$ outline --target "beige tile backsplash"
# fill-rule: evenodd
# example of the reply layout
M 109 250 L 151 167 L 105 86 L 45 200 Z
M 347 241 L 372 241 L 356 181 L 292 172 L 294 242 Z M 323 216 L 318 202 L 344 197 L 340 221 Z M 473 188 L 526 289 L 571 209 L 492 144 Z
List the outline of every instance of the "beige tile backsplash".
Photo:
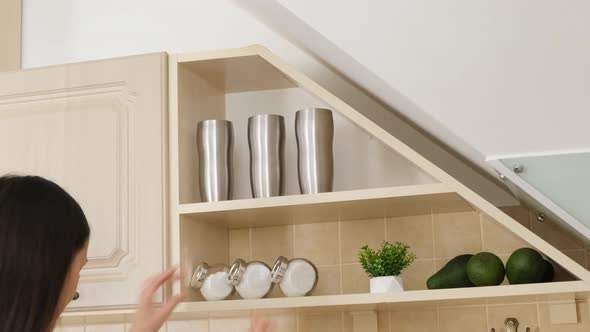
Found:
M 315 289 L 312 293 L 312 295 L 334 295 L 341 294 L 341 272 L 339 266 L 318 266 L 319 279 Z
M 574 324 L 566 324 L 552 325 L 550 322 L 550 316 L 549 305 L 544 303 L 538 305 L 539 320 L 539 330 L 542 332 L 585 332 L 590 331 L 590 313 L 589 302 L 581 302 L 576 304 L 577 309 L 578 323 Z
M 235 229 L 230 231 L 229 232 L 229 263 L 233 262 L 236 258 L 241 258 L 248 261 L 252 259 L 250 244 L 250 239 L 251 229 Z
M 458 213 L 438 214 L 434 215 L 434 250 L 436 258 L 452 257 L 466 253 L 475 253 L 481 251 L 482 243 L 480 216 L 474 212 L 464 212 Z
M 433 220 L 432 215 L 421 215 L 419 216 L 415 216 L 392 218 L 387 218 L 386 229 L 386 239 L 391 242 L 400 241 L 408 244 L 419 259 L 434 258 L 434 247 L 433 224 Z
M 405 311 L 393 312 L 389 313 L 389 318 L 390 329 L 386 331 L 407 332 L 427 332 L 436 331 L 438 320 L 438 313 L 436 309 L 422 309 L 424 310 Z M 387 315 L 388 313 L 383 313 L 380 315 Z
M 342 289 L 344 294 L 352 294 L 369 293 L 369 284 L 367 281 L 367 277 L 365 272 L 362 268 L 360 264 L 356 263 L 354 264 L 348 264 L 342 266 L 342 275 L 345 276 L 342 280 Z
M 528 244 L 486 216 L 471 212 L 463 212 L 403 217 L 280 226 L 245 229 L 233 229 L 229 231 L 229 256 L 232 260 L 239 256 L 245 259 L 261 260 L 272 265 L 279 254 L 289 258 L 300 257 L 309 259 L 319 268 L 320 280 L 313 295 L 351 294 L 368 292 L 369 279 L 360 266 L 357 255 L 359 248 L 366 244 L 376 249 L 384 239 L 391 242 L 400 241 L 407 243 L 416 254 L 418 259 L 402 274 L 406 290 L 416 290 L 425 289 L 425 282 L 430 276 L 441 268 L 452 258 L 460 254 L 487 251 L 497 254 L 505 262 L 513 251 Z M 552 226 L 533 226 L 537 222 L 529 213 L 527 209 L 519 207 L 511 207 L 503 210 L 524 226 L 533 230 L 541 230 L 542 234 L 562 242 L 572 237 L 562 230 Z M 562 251 L 586 267 L 587 251 L 575 243 L 564 248 L 574 248 Z M 557 280 L 571 280 L 571 276 L 556 265 Z M 272 297 L 281 296 L 280 291 L 274 290 Z
M 424 289 L 426 279 L 445 264 L 450 258 L 463 253 L 475 253 L 483 250 L 497 253 L 505 262 L 512 251 L 527 244 L 486 217 L 473 213 L 450 213 L 397 218 L 334 222 L 246 229 L 233 229 L 228 232 L 230 261 L 238 257 L 248 260 L 257 259 L 272 265 L 277 255 L 308 258 L 318 266 L 320 280 L 313 295 L 324 295 L 366 293 L 369 288 L 369 280 L 358 262 L 356 255 L 359 248 L 366 243 L 375 248 L 385 239 L 391 242 L 400 241 L 407 242 L 419 257 L 410 268 L 403 272 L 404 283 L 407 290 Z M 456 303 L 454 307 L 443 307 L 427 309 L 416 309 L 409 307 L 404 310 L 379 313 L 379 332 L 430 331 L 489 331 L 492 327 L 502 332 L 505 317 L 518 317 L 522 327 L 530 326 L 533 332 L 558 331 L 569 332 L 590 331 L 590 308 L 587 302 L 578 302 L 578 324 L 550 325 L 548 304 L 535 302 L 535 296 L 523 297 L 510 304 L 503 303 L 501 299 L 489 301 L 487 306 L 474 305 L 468 302 Z M 590 263 L 590 249 L 586 249 L 577 239 L 548 221 L 540 224 L 526 208 L 512 207 L 503 210 L 523 225 L 555 245 L 567 255 L 585 267 Z M 342 312 L 287 313 L 270 316 L 276 331 L 287 332 L 329 331 L 346 332 L 351 331 L 351 316 Z M 176 332 L 186 332 L 248 331 L 249 322 L 248 317 L 169 321 L 161 331 Z M 56 332 L 125 331 L 130 323 L 121 322 L 89 322 L 59 325 Z M 557 266 L 556 273 L 558 280 L 571 279 L 569 275 Z M 281 296 L 280 289 L 276 286 L 271 296 Z
M 429 277 L 435 273 L 435 264 L 433 259 L 427 259 L 423 260 L 418 260 L 414 261 L 412 265 L 408 268 L 402 272 L 402 277 L 404 285 L 404 289 L 409 290 L 417 290 L 426 289 L 425 285 L 426 281 Z
M 294 239 L 293 232 L 293 226 L 276 226 L 270 227 L 252 228 L 251 233 L 251 246 L 252 260 L 258 260 L 266 263 L 270 265 L 274 263 L 278 256 L 293 257 L 293 243 Z
M 530 246 L 518 236 L 506 230 L 506 228 L 484 214 L 481 219 L 482 230 L 482 247 L 484 251 L 492 252 L 498 254 L 507 254 L 509 255 L 517 249 Z
M 486 331 L 487 327 L 486 316 L 486 306 L 476 306 L 472 307 L 444 308 L 439 308 L 438 331 L 443 332 L 468 331 Z
M 533 332 L 538 326 L 538 321 L 537 304 L 516 304 L 512 305 L 489 306 L 487 309 L 488 311 L 487 318 L 489 326 L 495 328 L 504 326 L 505 319 L 509 317 L 515 317 L 519 322 L 519 326 L 521 331 L 528 327 L 530 327 Z
M 331 312 L 327 313 L 309 313 L 303 314 L 299 316 L 299 331 L 314 332 L 341 332 L 343 329 L 343 314 L 339 312 Z
M 340 263 L 339 236 L 339 222 L 329 222 L 327 223 L 306 224 L 294 225 L 294 248 L 293 252 L 296 257 L 302 257 L 308 259 L 317 265 L 336 265 Z
M 368 245 L 373 248 L 378 247 L 385 238 L 385 221 L 382 217 L 381 219 L 346 221 L 341 223 L 341 253 L 342 263 L 358 263 L 358 252 L 361 247 L 365 245 Z

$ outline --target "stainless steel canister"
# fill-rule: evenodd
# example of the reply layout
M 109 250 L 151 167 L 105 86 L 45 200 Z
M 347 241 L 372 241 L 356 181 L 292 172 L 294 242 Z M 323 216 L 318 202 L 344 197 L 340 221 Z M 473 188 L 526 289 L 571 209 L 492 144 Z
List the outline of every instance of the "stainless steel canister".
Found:
M 298 168 L 300 189 L 302 194 L 309 194 L 333 191 L 333 141 L 334 127 L 332 114 L 331 110 L 320 108 L 306 108 L 296 112 L 295 128 L 298 150 Z
M 284 184 L 284 174 L 283 176 L 285 129 L 284 119 L 281 115 L 267 114 L 252 115 L 248 120 L 248 139 L 250 154 L 250 177 L 252 196 L 255 198 L 279 196 L 283 194 Z
M 199 164 L 199 188 L 202 201 L 207 202 L 228 200 L 232 199 L 232 189 L 233 181 L 232 177 L 233 157 L 233 127 L 231 121 L 223 120 L 206 120 L 198 123 L 197 128 L 197 145 Z

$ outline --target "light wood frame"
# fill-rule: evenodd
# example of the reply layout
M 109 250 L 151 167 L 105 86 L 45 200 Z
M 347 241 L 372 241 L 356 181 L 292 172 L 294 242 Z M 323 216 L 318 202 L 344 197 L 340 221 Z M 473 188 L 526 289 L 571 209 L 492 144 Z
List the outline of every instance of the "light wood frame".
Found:
M 21 0 L 2 0 L 0 3 L 0 71 L 18 70 L 21 66 L 21 27 L 22 5 Z

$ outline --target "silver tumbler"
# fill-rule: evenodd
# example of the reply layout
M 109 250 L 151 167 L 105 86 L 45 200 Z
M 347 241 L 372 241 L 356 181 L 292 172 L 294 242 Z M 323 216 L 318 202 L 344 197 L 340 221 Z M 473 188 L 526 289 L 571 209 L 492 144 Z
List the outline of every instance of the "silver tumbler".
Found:
M 330 110 L 321 108 L 306 108 L 296 112 L 295 128 L 298 150 L 298 168 L 300 189 L 302 194 L 309 194 L 325 192 L 331 192 L 333 188 L 333 139 L 334 129 L 332 113 Z
M 208 202 L 228 200 L 232 199 L 232 189 L 233 181 L 232 177 L 233 149 L 233 127 L 231 122 L 226 120 L 206 120 L 198 123 L 197 128 L 197 142 L 199 165 L 199 188 L 202 202 Z
M 256 198 L 279 196 L 283 194 L 284 184 L 283 168 L 284 162 L 284 152 L 285 130 L 284 118 L 280 115 L 266 114 L 252 115 L 248 120 L 248 139 L 250 154 L 250 177 L 252 196 Z

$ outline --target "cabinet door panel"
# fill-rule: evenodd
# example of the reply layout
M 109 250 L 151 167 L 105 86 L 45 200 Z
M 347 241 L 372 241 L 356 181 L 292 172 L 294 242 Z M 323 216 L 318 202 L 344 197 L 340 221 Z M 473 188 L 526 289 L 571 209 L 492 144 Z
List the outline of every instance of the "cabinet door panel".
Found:
M 40 175 L 55 181 L 71 193 L 81 204 L 91 225 L 91 237 L 88 256 L 89 262 L 82 272 L 79 288 L 80 298 L 69 307 L 118 305 L 133 304 L 143 279 L 163 268 L 163 235 L 165 212 L 165 134 L 166 58 L 163 54 L 150 55 L 61 66 L 11 73 L 0 76 L 0 173 L 19 173 Z

